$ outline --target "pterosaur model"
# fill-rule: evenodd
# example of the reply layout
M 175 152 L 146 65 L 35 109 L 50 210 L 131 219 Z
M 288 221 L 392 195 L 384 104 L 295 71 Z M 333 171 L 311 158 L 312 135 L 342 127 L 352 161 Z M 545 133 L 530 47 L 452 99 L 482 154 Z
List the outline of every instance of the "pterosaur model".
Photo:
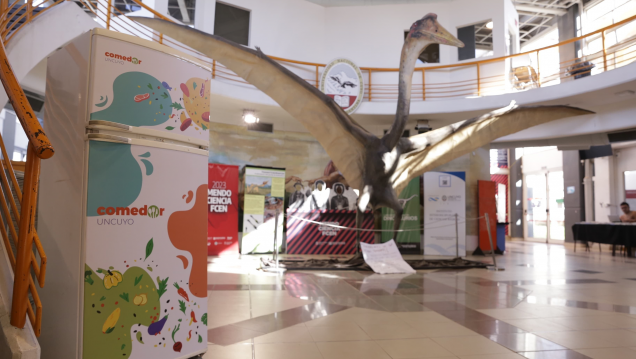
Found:
M 200 52 L 222 64 L 269 96 L 291 115 L 303 124 L 312 135 L 319 141 L 352 188 L 361 190 L 357 208 L 357 228 L 361 227 L 363 217 L 361 213 L 369 206 L 374 209 L 387 206 L 395 211 L 394 231 L 397 235 L 403 211 L 397 195 L 413 178 L 485 145 L 500 137 L 508 135 L 530 127 L 558 119 L 592 113 L 586 110 L 565 106 L 520 107 L 514 104 L 481 116 L 407 138 L 401 137 L 407 123 L 410 107 L 412 77 L 417 58 L 428 45 L 436 43 L 459 47 L 465 46 L 438 23 L 436 14 L 429 13 L 412 25 L 402 48 L 399 71 L 399 92 L 395 120 L 390 130 L 381 138 L 370 133 L 349 116 L 329 97 L 263 53 L 260 49 L 254 50 L 217 36 L 205 33 L 192 28 L 161 20 L 148 18 L 134 18 L 139 22 Z

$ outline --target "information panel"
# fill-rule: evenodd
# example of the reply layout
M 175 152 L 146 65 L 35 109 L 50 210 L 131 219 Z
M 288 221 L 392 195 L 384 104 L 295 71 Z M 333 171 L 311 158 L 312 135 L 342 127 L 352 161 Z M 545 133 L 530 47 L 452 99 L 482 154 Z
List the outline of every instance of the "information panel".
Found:
M 280 249 L 283 242 L 284 204 L 285 182 L 285 169 L 271 168 L 245 166 L 243 179 L 244 185 L 243 220 L 243 234 L 241 244 L 241 253 L 245 254 L 252 253 L 269 253 L 274 251 L 274 233 L 276 233 L 277 243 Z M 276 226 L 276 216 L 278 221 Z
M 426 172 L 424 176 L 424 255 L 431 255 L 456 256 L 456 246 L 458 246 L 458 256 L 466 256 L 465 240 L 466 236 L 466 205 L 465 172 Z M 457 234 L 455 228 L 455 214 L 458 214 Z
M 407 230 L 404 232 L 399 232 L 395 241 L 400 252 L 406 254 L 421 254 L 420 211 L 420 178 L 418 177 L 410 181 L 406 188 L 403 189 L 399 196 L 398 200 L 403 209 L 402 220 L 400 226 L 400 230 Z M 395 212 L 391 209 L 384 207 L 382 209 L 382 230 L 392 230 L 394 226 Z M 382 233 L 382 242 L 387 242 L 393 239 L 393 232 L 386 231 Z
M 208 164 L 208 238 L 207 236 L 208 255 L 238 254 L 238 192 L 239 170 L 238 166 L 218 164 Z

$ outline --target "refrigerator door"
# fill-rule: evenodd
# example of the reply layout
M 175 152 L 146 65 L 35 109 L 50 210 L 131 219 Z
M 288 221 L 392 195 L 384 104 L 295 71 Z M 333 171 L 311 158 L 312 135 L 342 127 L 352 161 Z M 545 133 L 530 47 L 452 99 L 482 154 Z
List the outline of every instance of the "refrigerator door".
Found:
M 172 50 L 165 46 L 131 36 L 119 34 L 100 29 L 94 29 L 92 38 L 88 103 L 89 120 L 98 120 L 151 129 L 169 134 L 181 135 L 207 141 L 209 136 L 210 94 L 210 71 L 205 64 Z
M 207 226 L 207 152 L 199 149 L 105 134 L 89 134 L 85 234 L 84 298 L 83 319 L 83 359 L 138 358 L 169 359 L 192 357 L 207 350 Z

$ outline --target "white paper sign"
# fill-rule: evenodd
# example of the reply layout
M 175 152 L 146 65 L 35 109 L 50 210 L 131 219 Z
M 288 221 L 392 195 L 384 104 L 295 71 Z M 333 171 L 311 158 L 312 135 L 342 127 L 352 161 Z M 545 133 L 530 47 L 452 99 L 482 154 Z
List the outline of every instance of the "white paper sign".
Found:
M 393 239 L 389 241 L 381 244 L 373 244 L 361 243 L 361 248 L 365 262 L 372 268 L 374 272 L 381 274 L 398 273 L 417 273 L 414 269 L 404 261 Z

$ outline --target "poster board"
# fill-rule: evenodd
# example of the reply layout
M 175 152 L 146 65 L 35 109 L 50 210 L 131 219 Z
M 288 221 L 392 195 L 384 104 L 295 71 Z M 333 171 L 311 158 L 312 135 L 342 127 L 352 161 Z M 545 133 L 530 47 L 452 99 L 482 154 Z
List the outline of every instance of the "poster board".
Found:
M 238 201 L 239 167 L 237 166 L 209 163 L 208 166 L 208 235 L 207 239 L 208 255 L 216 255 L 239 254 L 238 241 Z
M 456 246 L 458 246 L 458 254 L 462 257 L 466 255 L 466 195 L 465 172 L 428 172 L 423 175 L 424 199 L 424 217 L 423 221 L 424 233 L 424 255 L 456 256 Z M 457 235 L 455 228 L 455 213 L 458 217 Z
M 421 231 L 419 230 L 421 225 L 420 204 L 420 176 L 410 181 L 406 188 L 399 194 L 399 202 L 403 209 L 402 220 L 400 226 L 400 230 L 408 230 L 405 232 L 399 232 L 395 241 L 400 252 L 404 254 L 421 254 Z M 382 209 L 382 230 L 392 230 L 394 226 L 394 219 L 395 215 L 394 210 L 384 207 Z M 382 243 L 387 242 L 393 239 L 393 232 L 382 232 Z
M 245 166 L 242 174 L 243 198 L 243 221 L 242 225 L 243 233 L 241 244 L 241 253 L 245 254 L 252 253 L 271 253 L 274 249 L 274 234 L 276 233 L 277 242 L 280 251 L 283 241 L 284 206 L 285 188 L 285 169 L 249 166 Z

